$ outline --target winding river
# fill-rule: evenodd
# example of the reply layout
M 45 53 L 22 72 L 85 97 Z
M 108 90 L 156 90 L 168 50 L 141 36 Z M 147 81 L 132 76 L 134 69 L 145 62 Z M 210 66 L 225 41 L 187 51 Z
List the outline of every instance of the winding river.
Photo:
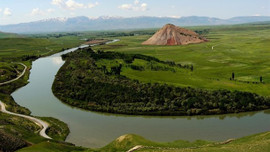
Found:
M 17 103 L 31 110 L 33 115 L 39 116 L 54 117 L 59 119 L 68 124 L 71 132 L 65 141 L 73 143 L 79 146 L 92 147 L 102 147 L 121 135 L 130 133 L 140 135 L 148 139 L 156 141 L 171 141 L 180 139 L 193 141 L 197 139 L 220 141 L 232 138 L 236 138 L 245 136 L 270 130 L 270 111 L 253 112 L 249 113 L 233 114 L 214 116 L 175 117 L 140 116 L 130 116 L 99 113 L 86 111 L 68 106 L 57 99 L 53 94 L 51 90 L 55 75 L 64 62 L 61 58 L 61 55 L 75 50 L 78 48 L 74 48 L 48 57 L 41 58 L 33 62 L 29 81 L 30 83 L 24 87 L 19 89 L 15 92 L 12 95 Z

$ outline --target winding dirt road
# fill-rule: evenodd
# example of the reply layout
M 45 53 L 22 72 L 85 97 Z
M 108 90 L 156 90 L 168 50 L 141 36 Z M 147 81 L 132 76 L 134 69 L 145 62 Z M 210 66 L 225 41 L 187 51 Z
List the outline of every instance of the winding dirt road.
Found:
M 21 114 L 14 113 L 6 110 L 5 105 L 2 101 L 0 101 L 0 105 L 1 107 L 0 111 L 4 113 L 16 116 L 22 117 L 28 119 L 33 122 L 35 123 L 42 128 L 40 132 L 38 133 L 43 137 L 49 139 L 53 139 L 47 135 L 46 132 L 46 131 L 49 126 L 49 124 L 44 121 L 41 120 L 33 117 Z
M 20 64 L 25 67 L 24 68 L 24 69 L 22 73 L 16 78 L 2 83 L 0 83 L 0 87 L 2 85 L 8 84 L 15 81 L 19 79 L 25 74 L 27 67 L 25 64 L 21 63 L 18 64 Z

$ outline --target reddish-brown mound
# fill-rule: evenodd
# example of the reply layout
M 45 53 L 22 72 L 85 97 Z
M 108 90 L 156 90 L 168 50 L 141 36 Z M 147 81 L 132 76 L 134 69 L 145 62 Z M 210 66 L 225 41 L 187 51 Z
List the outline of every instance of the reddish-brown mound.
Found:
M 192 31 L 187 29 L 178 27 L 172 24 L 167 24 L 157 32 L 149 39 L 141 44 L 146 45 L 184 45 L 194 43 L 200 43 L 208 41 L 195 32 Z

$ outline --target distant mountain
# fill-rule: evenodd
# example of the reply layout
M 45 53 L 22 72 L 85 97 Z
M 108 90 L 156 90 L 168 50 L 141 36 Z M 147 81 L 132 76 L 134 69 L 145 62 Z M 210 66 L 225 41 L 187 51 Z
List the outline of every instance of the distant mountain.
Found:
M 71 18 L 56 18 L 37 21 L 33 22 L 9 25 L 4 25 L 0 26 L 0 31 L 16 33 L 33 33 L 56 32 L 60 32 L 83 31 L 107 30 L 126 29 L 153 28 L 159 28 L 168 23 L 174 24 L 180 26 L 210 25 L 233 24 L 237 24 L 255 22 L 270 21 L 270 16 L 256 16 L 236 17 L 228 19 L 223 19 L 206 17 L 202 17 L 194 16 L 177 18 L 163 17 L 134 17 L 130 18 L 114 17 L 108 17 L 90 18 L 83 16 Z

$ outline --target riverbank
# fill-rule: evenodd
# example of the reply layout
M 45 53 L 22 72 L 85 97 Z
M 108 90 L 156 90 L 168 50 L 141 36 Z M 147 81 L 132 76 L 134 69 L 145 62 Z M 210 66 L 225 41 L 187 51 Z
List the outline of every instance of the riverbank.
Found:
M 13 151 L 21 148 L 27 146 L 33 145 L 51 139 L 50 135 L 56 140 L 60 141 L 64 141 L 69 134 L 69 130 L 67 125 L 59 120 L 47 117 L 41 117 L 40 119 L 30 116 L 31 112 L 29 109 L 21 106 L 15 102 L 11 95 L 14 91 L 28 84 L 30 74 L 30 70 L 32 67 L 32 62 L 38 58 L 47 56 L 55 53 L 61 51 L 55 50 L 47 53 L 43 55 L 38 55 L 34 57 L 26 55 L 27 59 L 23 57 L 21 63 L 20 63 L 24 68 L 20 74 L 14 79 L 5 81 L 0 84 L 0 98 L 1 102 L 0 123 L 0 150 L 7 151 Z M 8 57 L 7 61 L 19 62 L 20 58 L 16 56 Z M 9 140 L 9 142 L 5 142 L 5 140 Z M 13 61 L 12 57 L 15 59 Z

